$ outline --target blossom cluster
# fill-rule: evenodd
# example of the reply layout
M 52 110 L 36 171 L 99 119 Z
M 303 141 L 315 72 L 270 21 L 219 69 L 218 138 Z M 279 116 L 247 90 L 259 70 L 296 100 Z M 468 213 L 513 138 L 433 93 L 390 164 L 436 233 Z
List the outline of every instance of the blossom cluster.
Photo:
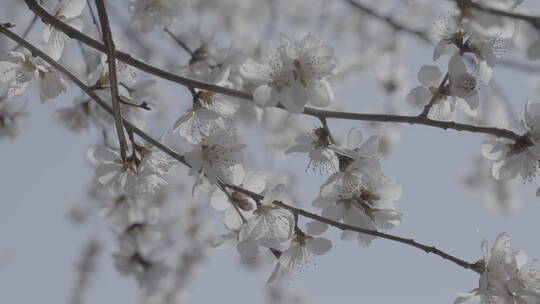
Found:
M 529 304 L 538 303 L 540 300 L 540 273 L 538 270 L 525 268 L 528 258 L 524 251 L 520 250 L 515 250 L 510 247 L 510 238 L 508 234 L 502 233 L 497 238 L 490 252 L 487 247 L 487 240 L 484 239 L 482 243 L 483 259 L 476 263 L 482 269 L 479 281 L 479 287 L 468 293 L 459 294 L 459 297 L 455 300 L 454 304 L 459 304 L 469 299 L 478 301 L 481 303 L 492 303 L 511 304 L 516 303 Z

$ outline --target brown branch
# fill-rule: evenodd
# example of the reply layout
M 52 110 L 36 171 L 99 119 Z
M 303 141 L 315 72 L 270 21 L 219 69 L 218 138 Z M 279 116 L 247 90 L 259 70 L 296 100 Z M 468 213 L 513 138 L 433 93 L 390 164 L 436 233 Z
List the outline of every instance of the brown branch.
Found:
M 431 253 L 437 255 L 458 265 L 463 268 L 472 270 L 478 273 L 482 273 L 482 268 L 477 264 L 468 262 L 453 256 L 435 247 L 416 242 L 414 239 L 409 239 L 385 233 L 374 230 L 366 229 L 334 221 L 329 219 L 289 205 L 280 201 L 273 201 L 273 204 L 281 208 L 291 211 L 292 213 L 324 223 L 339 229 L 357 232 L 394 241 L 421 249 L 427 253 Z M 263 200 L 264 196 L 237 186 L 222 183 L 223 186 L 239 192 L 249 196 L 255 200 Z
M 536 28 L 540 30 L 540 17 L 505 11 L 490 7 L 482 5 L 476 2 L 469 0 L 455 0 L 457 5 L 462 11 L 466 11 L 467 9 L 471 8 L 495 15 L 514 19 L 524 21 L 530 24 Z
M 120 152 L 123 162 L 126 162 L 127 158 L 127 144 L 122 123 L 119 100 L 117 75 L 116 70 L 115 47 L 104 2 L 104 0 L 95 0 L 102 31 L 104 42 L 107 49 L 108 73 L 114 115 L 113 116 L 120 146 Z
M 303 113 L 310 116 L 319 117 L 365 121 L 402 123 L 424 125 L 444 129 L 452 129 L 458 131 L 465 131 L 475 133 L 482 133 L 510 139 L 517 141 L 522 139 L 524 135 L 520 135 L 510 130 L 491 127 L 483 127 L 449 121 L 442 121 L 416 116 L 406 116 L 386 114 L 375 114 L 353 113 L 333 111 L 328 111 L 309 108 L 305 108 Z
M 470 269 L 481 274 L 481 268 L 476 264 L 472 264 L 451 255 L 432 246 L 428 246 L 417 242 L 412 239 L 408 239 L 372 230 L 357 227 L 333 221 L 301 209 L 290 206 L 280 201 L 274 201 L 273 204 L 277 206 L 288 210 L 295 214 L 310 218 L 343 230 L 348 230 L 379 237 L 409 245 L 420 249 L 428 253 L 433 253 L 458 265 L 466 269 Z M 94 100 L 111 115 L 114 115 L 113 109 L 93 91 L 74 75 L 60 64 L 42 51 L 1 24 L 0 27 L 0 32 L 25 47 L 35 56 L 40 57 L 65 75 Z M 133 125 L 123 118 L 124 125 L 127 129 L 135 133 L 148 142 L 188 167 L 191 167 L 185 160 L 183 156 L 178 154 Z M 231 185 L 218 181 L 218 185 L 223 189 L 226 187 L 249 196 L 258 202 L 265 198 L 264 196 L 234 185 Z
M 432 42 L 428 34 L 422 31 L 417 30 L 409 28 L 408 27 L 398 23 L 390 17 L 381 15 L 372 9 L 365 6 L 353 0 L 345 0 L 350 4 L 357 9 L 374 18 L 384 22 L 394 29 L 395 31 L 399 31 L 414 35 L 419 38 L 425 42 L 430 43 Z
M 246 99 L 252 99 L 252 94 L 235 90 L 192 79 L 162 70 L 132 57 L 131 55 L 117 50 L 115 54 L 116 59 L 148 73 L 167 80 L 186 86 L 219 93 L 230 96 Z M 63 32 L 71 38 L 76 39 L 89 46 L 103 53 L 107 53 L 107 49 L 104 44 L 88 36 L 59 20 L 49 13 L 35 0 L 25 0 L 30 9 L 41 18 L 44 23 L 51 25 Z
M 522 136 L 506 129 L 502 129 L 485 127 L 479 127 L 472 125 L 450 122 L 433 120 L 422 117 L 356 113 L 328 111 L 305 107 L 304 114 L 320 118 L 320 117 L 340 119 L 402 123 L 425 125 L 445 129 L 453 129 L 459 131 L 465 131 L 477 133 L 483 133 L 516 140 L 520 139 Z M 115 55 L 116 59 L 133 66 L 141 70 L 161 78 L 189 87 L 214 92 L 233 97 L 253 101 L 252 94 L 184 77 L 165 71 L 133 58 L 131 55 L 116 50 Z M 41 17 L 44 22 L 54 26 L 59 30 L 89 46 L 97 50 L 105 53 L 107 50 L 103 44 L 80 32 L 52 16 L 38 4 L 36 0 L 25 0 L 31 10 L 36 14 Z

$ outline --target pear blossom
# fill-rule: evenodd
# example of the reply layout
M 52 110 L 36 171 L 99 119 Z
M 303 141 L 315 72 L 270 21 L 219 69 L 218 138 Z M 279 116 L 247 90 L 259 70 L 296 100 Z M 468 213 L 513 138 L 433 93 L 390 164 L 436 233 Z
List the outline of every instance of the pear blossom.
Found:
M 32 59 L 18 52 L 11 52 L 0 55 L 0 82 L 7 85 L 8 88 L 7 97 L 12 98 L 23 93 L 26 89 L 30 81 L 34 79 L 37 75 L 37 68 Z
M 323 107 L 329 104 L 333 99 L 333 93 L 328 79 L 335 74 L 336 64 L 332 48 L 323 44 L 312 35 L 308 34 L 298 43 L 294 43 L 284 37 L 280 46 L 269 53 L 262 64 L 256 62 L 249 57 L 239 70 L 243 77 L 255 87 L 253 94 L 255 102 L 259 107 L 275 107 L 279 102 L 291 113 L 301 113 L 308 102 L 316 106 Z
M 194 187 L 200 183 L 204 177 L 212 184 L 216 184 L 218 180 L 228 183 L 231 182 L 235 166 L 240 165 L 242 155 L 241 151 L 246 146 L 237 143 L 231 130 L 219 129 L 213 131 L 209 134 L 205 134 L 204 139 L 189 152 L 184 155 L 187 162 L 191 167 L 189 175 L 199 174 L 199 177 Z
M 67 92 L 68 88 L 68 84 L 65 80 L 61 78 L 59 74 L 54 72 L 51 68 L 46 70 L 42 67 L 38 72 L 39 78 L 40 98 L 41 102 L 58 97 L 62 93 Z
M 338 166 L 337 162 L 337 158 L 332 150 L 328 132 L 324 128 L 320 127 L 313 130 L 307 134 L 303 134 L 297 137 L 296 140 L 297 144 L 289 148 L 285 152 L 286 154 L 298 152 L 303 153 L 307 152 L 310 159 L 307 169 L 311 169 L 320 172 L 335 172 Z
M 253 215 L 249 212 L 254 210 L 256 202 L 248 196 L 237 191 L 227 188 L 223 191 L 218 188 L 212 195 L 210 199 L 210 203 L 215 210 L 220 211 L 224 211 L 224 217 L 223 219 L 225 227 L 230 230 L 236 230 L 240 229 L 245 219 L 248 219 Z M 264 172 L 258 171 L 248 171 L 246 174 L 240 167 L 233 173 L 233 184 L 258 194 L 262 193 L 265 189 L 266 184 L 264 179 L 265 175 Z
M 358 186 L 362 184 L 362 179 L 368 176 L 382 176 L 382 170 L 378 156 L 379 147 L 378 136 L 374 135 L 365 140 L 360 129 L 356 128 L 352 128 L 348 133 L 346 147 L 334 146 L 332 148 L 337 154 L 339 165 L 339 171 L 332 174 L 321 187 L 321 192 L 329 191 L 337 186 L 342 187 L 343 190 L 354 192 L 357 190 Z
M 254 216 L 249 219 L 242 230 L 242 238 L 237 247 L 239 253 L 246 257 L 255 257 L 259 252 L 259 247 L 276 248 L 283 242 L 291 238 L 294 226 L 294 219 L 292 213 L 286 210 L 273 205 L 273 201 L 277 200 L 284 195 L 284 185 L 280 184 L 265 193 L 263 201 L 259 204 L 254 212 Z
M 428 114 L 428 117 L 439 120 L 452 120 L 455 114 L 456 105 L 459 105 L 468 115 L 475 116 L 479 106 L 478 83 L 476 77 L 469 73 L 463 61 L 458 54 L 452 56 L 448 64 L 450 84 L 442 88 L 440 95 L 433 105 Z M 435 66 L 423 65 L 419 71 L 417 76 L 422 86 L 418 86 L 411 90 L 405 100 L 414 106 L 418 107 L 427 105 L 433 97 L 443 79 L 442 72 Z M 448 96 L 453 96 L 454 102 L 448 101 Z
M 86 0 L 67 0 L 60 3 L 55 11 L 54 16 L 59 20 L 74 28 L 79 31 L 83 31 L 84 23 L 81 17 L 86 4 Z M 60 59 L 65 46 L 71 39 L 64 33 L 51 25 L 47 25 L 44 29 L 43 34 L 43 39 L 47 44 L 47 52 L 49 56 L 55 60 Z
M 423 65 L 417 73 L 417 77 L 421 85 L 412 89 L 410 93 L 406 96 L 405 101 L 415 107 L 423 107 L 429 103 L 437 89 L 440 83 L 443 79 L 443 75 L 439 68 L 435 66 Z M 428 114 L 428 117 L 439 120 L 452 120 L 455 113 L 455 103 L 447 102 L 445 98 L 439 98 L 433 105 Z
M 138 147 L 138 151 L 142 159 L 132 156 L 127 158 L 125 162 L 122 161 L 118 152 L 110 148 L 102 146 L 97 146 L 93 152 L 93 156 L 97 165 L 96 170 L 96 179 L 101 185 L 109 187 L 113 190 L 133 196 L 143 195 L 152 196 L 159 190 L 168 184 L 163 178 L 170 166 L 166 165 L 167 161 L 164 161 L 162 152 L 155 152 L 143 147 Z
M 281 253 L 278 261 L 281 266 L 293 273 L 297 274 L 302 272 L 310 263 L 314 255 L 322 255 L 328 252 L 332 247 L 331 241 L 322 237 L 314 237 L 299 231 L 290 242 L 290 247 Z
M 201 141 L 204 134 L 209 133 L 212 129 L 219 128 L 225 128 L 228 124 L 230 117 L 236 110 L 238 106 L 223 95 L 207 91 L 196 90 L 196 95 L 193 99 L 193 105 L 187 112 L 178 118 L 173 127 L 173 131 L 178 133 L 187 140 L 192 143 L 197 143 Z M 231 86 L 228 80 L 230 73 L 230 68 L 228 67 L 221 72 L 213 82 L 217 85 L 222 86 Z
M 171 25 L 174 19 L 180 11 L 182 3 L 180 0 L 129 0 L 129 10 L 130 16 L 133 20 L 141 29 L 145 33 L 149 32 L 156 26 L 163 28 Z
M 466 103 L 461 102 L 462 105 L 468 105 L 469 109 L 465 108 L 466 112 L 473 113 L 479 107 L 478 84 L 476 78 L 468 72 L 464 62 L 460 56 L 456 54 L 457 55 L 452 56 L 448 66 L 449 70 L 450 92 L 456 98 L 458 102 L 463 99 Z
M 492 170 L 493 177 L 498 180 L 502 180 L 513 179 L 519 174 L 524 180 L 529 181 L 538 175 L 540 160 L 540 103 L 535 103 L 528 101 L 525 111 L 525 118 L 523 121 L 523 127 L 527 132 L 526 136 L 519 140 L 514 142 L 509 142 L 509 140 L 490 139 L 485 141 L 482 146 L 482 154 L 488 159 L 493 161 Z
M 39 78 L 40 98 L 42 103 L 49 99 L 56 98 L 61 92 L 67 92 L 68 86 L 67 82 L 60 77 L 60 75 L 51 68 L 45 66 L 37 63 L 32 57 L 26 56 L 18 52 L 9 52 L 0 56 L 0 82 L 6 84 L 8 88 L 7 97 L 10 98 L 23 94 L 29 83 L 35 78 Z
M 344 223 L 366 229 L 375 230 L 381 229 L 386 230 L 396 227 L 401 221 L 402 213 L 396 210 L 393 202 L 401 197 L 401 186 L 394 180 L 383 177 L 368 180 L 364 179 L 363 184 L 358 186 L 357 190 L 353 192 L 340 186 L 336 186 L 331 192 L 323 194 L 312 202 L 313 206 L 323 209 L 322 216 L 338 222 L 343 221 Z M 356 237 L 362 245 L 368 245 L 375 237 L 350 231 L 344 231 L 342 234 L 342 239 L 349 240 Z M 309 229 L 318 235 L 326 229 L 326 224 L 321 224 L 311 223 Z
M 479 266 L 482 270 L 481 276 L 479 282 L 479 287 L 468 293 L 461 293 L 453 304 L 458 304 L 470 299 L 484 303 L 532 304 L 540 302 L 540 272 L 533 269 L 528 269 L 524 267 L 527 262 L 527 255 L 521 250 L 515 250 L 510 247 L 510 236 L 506 233 L 502 233 L 497 238 L 491 250 L 487 250 L 487 241 L 483 239 L 482 243 L 483 259 L 475 264 Z

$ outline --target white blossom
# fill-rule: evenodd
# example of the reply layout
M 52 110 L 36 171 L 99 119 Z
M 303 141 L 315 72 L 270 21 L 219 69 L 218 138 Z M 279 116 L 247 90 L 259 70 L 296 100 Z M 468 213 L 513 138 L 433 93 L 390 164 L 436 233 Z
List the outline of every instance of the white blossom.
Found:
M 297 233 L 290 243 L 290 247 L 286 250 L 282 252 L 278 260 L 280 265 L 291 272 L 297 274 L 303 271 L 310 263 L 314 255 L 322 255 L 328 252 L 332 247 L 331 241 L 322 237 L 315 237 L 301 233 Z
M 246 146 L 237 143 L 233 133 L 231 131 L 223 129 L 213 130 L 210 134 L 204 136 L 204 139 L 189 152 L 184 155 L 187 162 L 191 166 L 189 174 L 192 175 L 198 174 L 199 178 L 194 187 L 205 177 L 211 184 L 216 184 L 218 180 L 228 183 L 231 183 L 233 171 L 235 166 L 240 165 L 242 155 L 241 151 Z
M 284 195 L 284 185 L 280 184 L 266 192 L 263 201 L 259 204 L 254 212 L 254 216 L 250 218 L 242 229 L 241 240 L 237 246 L 239 253 L 246 257 L 255 257 L 259 252 L 259 247 L 276 248 L 283 242 L 291 238 L 293 232 L 294 222 L 293 216 L 289 211 L 275 206 L 272 202 L 279 199 Z
M 533 103 L 529 101 L 526 106 L 523 124 L 524 129 L 528 131 L 527 135 L 522 139 L 512 143 L 507 140 L 491 139 L 485 141 L 482 146 L 482 154 L 488 159 L 493 161 L 492 170 L 493 177 L 498 180 L 502 180 L 513 179 L 519 174 L 524 180 L 529 181 L 538 175 L 540 158 L 540 103 Z
M 173 131 L 177 132 L 185 139 L 192 143 L 197 143 L 201 141 L 205 134 L 216 128 L 225 128 L 228 124 L 230 117 L 236 110 L 238 106 L 223 95 L 207 91 L 197 90 L 196 96 L 193 97 L 193 106 L 184 114 L 178 118 L 173 127 Z M 231 86 L 228 80 L 230 73 L 230 68 L 226 67 L 217 77 L 213 82 L 217 85 L 222 86 Z
M 54 16 L 57 19 L 79 31 L 82 31 L 84 24 L 81 16 L 86 5 L 86 0 L 65 0 L 60 3 L 55 11 Z M 49 56 L 55 60 L 58 60 L 62 54 L 65 46 L 71 39 L 64 33 L 51 25 L 47 25 L 43 31 L 43 39 L 47 44 L 47 52 Z
M 284 37 L 280 46 L 267 55 L 262 64 L 256 62 L 249 57 L 240 69 L 241 75 L 254 85 L 253 95 L 256 104 L 261 107 L 275 107 L 279 102 L 291 113 L 301 113 L 308 102 L 316 106 L 323 107 L 329 104 L 333 99 L 333 91 L 327 79 L 334 75 L 337 64 L 331 47 L 323 44 L 312 35 L 308 34 L 298 43 L 293 43 Z
M 248 219 L 253 215 L 249 212 L 255 209 L 256 202 L 250 197 L 238 191 L 227 188 L 223 191 L 219 188 L 211 195 L 210 202 L 212 207 L 218 211 L 224 211 L 224 216 L 223 220 L 226 228 L 234 231 L 240 229 L 246 219 Z M 240 167 L 233 173 L 233 184 L 255 193 L 260 194 L 264 191 L 266 185 L 264 172 L 260 171 L 248 171 L 246 174 Z
M 309 161 L 307 169 L 311 169 L 320 173 L 325 172 L 336 172 L 338 167 L 337 158 L 332 150 L 328 132 L 323 127 L 319 127 L 306 134 L 302 134 L 296 137 L 297 144 L 287 149 L 284 153 L 292 153 L 296 152 L 303 153 L 308 153 Z
M 486 304 L 494 303 L 509 304 L 532 304 L 540 302 L 540 274 L 537 270 L 523 268 L 527 261 L 527 255 L 521 250 L 513 250 L 510 246 L 510 238 L 508 234 L 502 233 L 497 238 L 491 250 L 487 250 L 487 240 L 482 240 L 483 260 L 476 263 L 483 270 L 479 282 L 479 287 L 468 293 L 462 293 L 453 303 L 458 304 L 470 299 Z
M 111 190 L 133 196 L 143 195 L 152 196 L 159 190 L 168 184 L 163 178 L 170 166 L 165 164 L 167 161 L 163 159 L 163 152 L 155 152 L 143 147 L 139 147 L 138 151 L 141 156 L 140 158 L 129 156 L 124 163 L 118 152 L 110 148 L 102 146 L 97 146 L 93 152 L 93 156 L 97 164 L 96 171 L 96 178 L 100 184 L 111 188 Z

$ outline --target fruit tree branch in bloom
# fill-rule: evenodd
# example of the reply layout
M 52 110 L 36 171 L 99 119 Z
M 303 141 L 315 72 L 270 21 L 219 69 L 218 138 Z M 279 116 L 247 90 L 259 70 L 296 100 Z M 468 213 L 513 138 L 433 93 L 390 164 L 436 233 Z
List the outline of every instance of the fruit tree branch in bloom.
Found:
M 445 129 L 453 129 L 459 131 L 466 131 L 476 133 L 482 133 L 511 139 L 516 141 L 521 140 L 523 136 L 515 133 L 510 130 L 488 127 L 481 127 L 468 124 L 464 124 L 453 122 L 435 120 L 417 116 L 407 116 L 380 114 L 371 114 L 344 112 L 328 111 L 305 107 L 303 113 L 309 116 L 339 119 L 402 123 L 425 125 Z M 116 59 L 158 77 L 189 87 L 196 88 L 246 100 L 254 101 L 251 93 L 236 90 L 192 79 L 162 70 L 153 66 L 138 60 L 126 53 L 118 51 L 115 54 Z M 55 27 L 69 36 L 101 52 L 106 53 L 107 49 L 104 44 L 88 36 L 57 19 L 46 11 L 36 0 L 25 0 L 30 9 L 42 19 L 42 21 Z
M 418 248 L 428 253 L 432 253 L 450 261 L 466 269 L 472 270 L 478 273 L 482 273 L 482 267 L 476 263 L 470 263 L 449 254 L 432 246 L 425 245 L 417 242 L 413 239 L 409 239 L 373 230 L 357 227 L 334 221 L 329 219 L 289 205 L 281 201 L 274 201 L 273 204 L 284 209 L 290 210 L 293 214 L 298 215 L 324 223 L 339 229 L 353 231 L 395 241 Z M 249 196 L 255 200 L 263 200 L 264 196 L 250 191 L 234 185 L 223 184 L 224 186 Z
M 472 270 L 481 274 L 482 270 L 480 264 L 466 262 L 432 246 L 428 246 L 417 242 L 412 239 L 403 238 L 397 236 L 376 231 L 376 230 L 365 229 L 341 223 L 328 219 L 298 208 L 293 207 L 280 201 L 273 201 L 274 205 L 292 212 L 292 213 L 316 220 L 342 230 L 348 230 L 379 237 L 409 245 L 420 249 L 428 253 L 432 253 L 451 261 L 463 268 Z M 5 24 L 0 24 L 0 32 L 29 50 L 33 55 L 41 58 L 65 75 L 82 90 L 94 100 L 112 116 L 114 113 L 113 109 L 92 90 L 73 74 L 60 64 L 35 46 L 8 29 L 9 25 Z M 123 118 L 122 119 L 127 130 L 131 131 L 181 163 L 189 167 L 184 157 L 161 143 Z M 220 182 L 220 185 L 240 192 L 251 197 L 256 201 L 260 201 L 265 197 L 240 187 Z
M 127 144 L 123 128 L 121 115 L 119 102 L 118 87 L 118 83 L 116 70 L 115 47 L 109 23 L 105 5 L 103 0 L 96 0 L 95 2 L 97 7 L 99 19 L 100 20 L 104 43 L 107 48 L 108 74 L 110 88 L 113 108 L 114 115 L 113 116 L 120 146 L 120 152 L 123 162 L 126 162 L 127 156 L 126 157 Z

